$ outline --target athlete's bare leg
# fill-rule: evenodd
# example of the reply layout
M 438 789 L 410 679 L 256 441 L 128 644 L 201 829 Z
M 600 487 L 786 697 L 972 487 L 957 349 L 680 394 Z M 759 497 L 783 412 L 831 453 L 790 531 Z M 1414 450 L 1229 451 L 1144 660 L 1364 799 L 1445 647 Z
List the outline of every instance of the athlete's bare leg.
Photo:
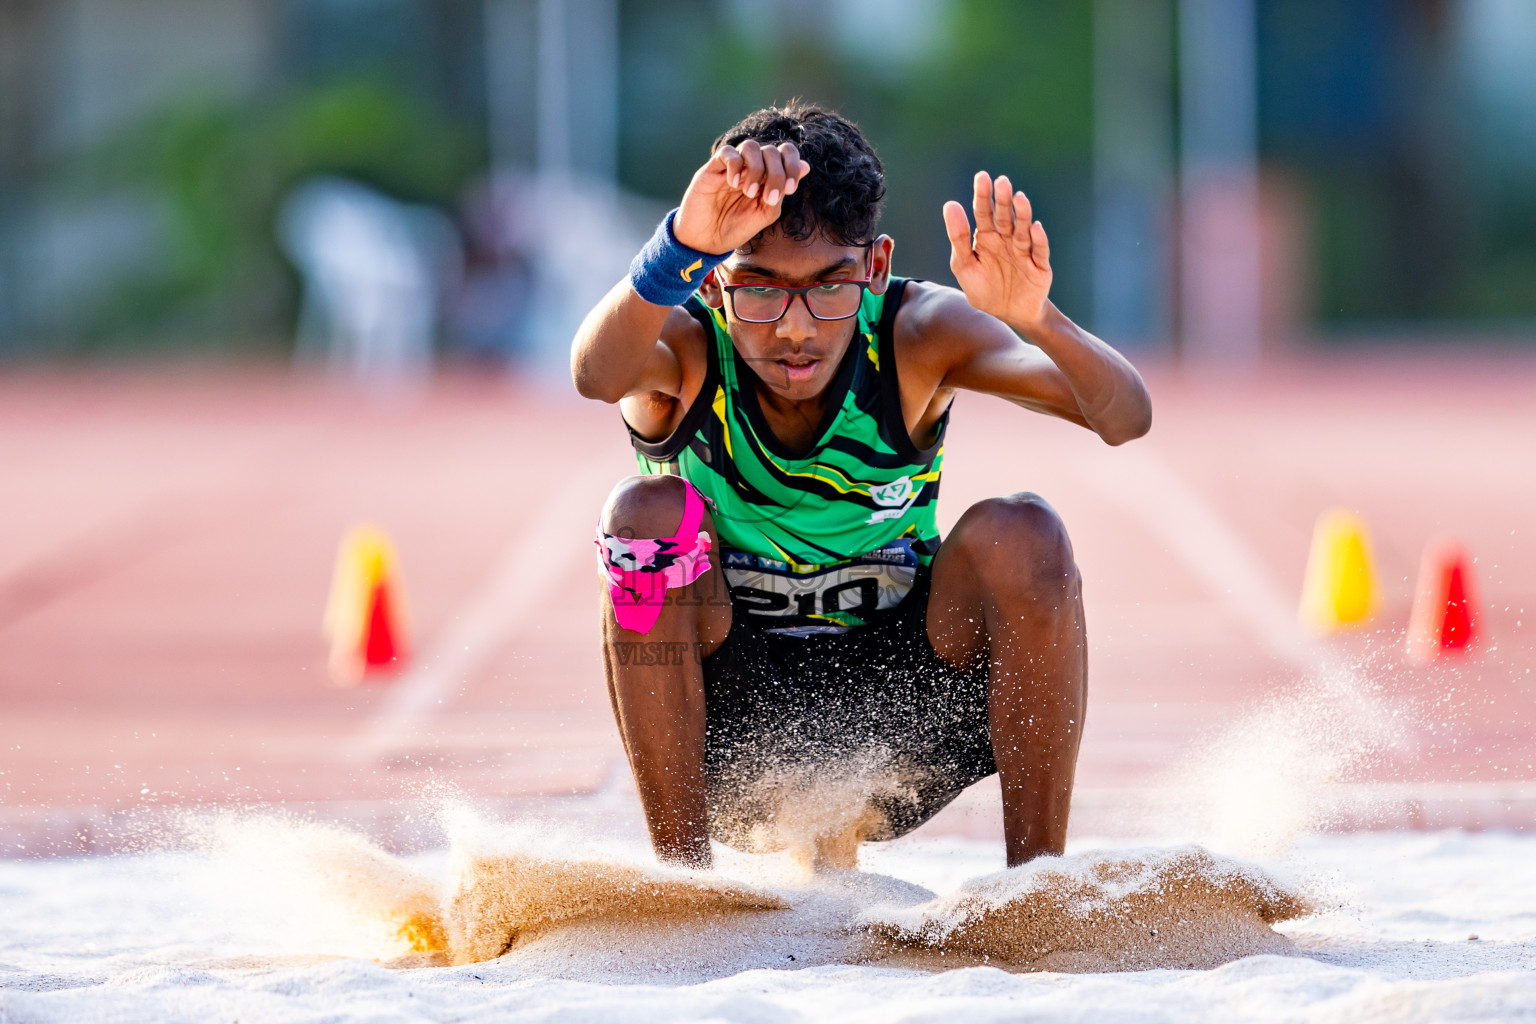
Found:
M 714 524 L 706 508 L 703 525 L 712 538 L 711 567 L 686 588 L 669 589 L 655 627 L 643 634 L 619 627 L 604 580 L 600 599 L 605 671 L 614 712 L 636 783 L 654 849 L 660 859 L 703 868 L 711 863 L 704 784 L 705 710 L 701 660 L 722 644 L 731 626 L 730 602 L 720 564 Z M 611 535 L 644 538 L 670 537 L 678 530 L 683 515 L 685 492 L 681 479 L 667 476 L 627 477 L 613 489 L 602 515 L 603 530 Z
M 978 502 L 963 515 L 934 558 L 926 629 L 939 657 L 959 668 L 989 662 L 989 726 L 1002 789 L 1007 862 L 1011 867 L 1042 854 L 1060 854 L 1064 847 L 1071 794 L 1086 702 L 1087 654 L 1080 578 L 1064 526 L 1054 510 L 1037 495 L 1023 493 Z

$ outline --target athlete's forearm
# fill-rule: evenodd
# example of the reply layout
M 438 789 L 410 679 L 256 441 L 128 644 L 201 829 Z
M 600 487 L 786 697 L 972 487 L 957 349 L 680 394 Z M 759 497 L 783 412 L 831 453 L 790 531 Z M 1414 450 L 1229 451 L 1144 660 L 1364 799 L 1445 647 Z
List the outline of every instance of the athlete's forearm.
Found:
M 571 361 L 572 378 L 578 392 L 584 397 L 611 403 L 617 402 L 636 389 L 647 369 L 663 327 L 673 307 L 653 304 L 640 297 L 626 277 L 607 293 L 588 314 L 578 329 L 572 344 Z
M 1044 314 L 1037 323 L 1010 325 L 1051 359 L 1061 372 L 1072 392 L 1084 421 L 1108 444 L 1118 445 L 1142 436 L 1150 429 L 1152 415 L 1150 397 L 1139 373 L 1120 353 L 1070 320 L 1048 301 Z

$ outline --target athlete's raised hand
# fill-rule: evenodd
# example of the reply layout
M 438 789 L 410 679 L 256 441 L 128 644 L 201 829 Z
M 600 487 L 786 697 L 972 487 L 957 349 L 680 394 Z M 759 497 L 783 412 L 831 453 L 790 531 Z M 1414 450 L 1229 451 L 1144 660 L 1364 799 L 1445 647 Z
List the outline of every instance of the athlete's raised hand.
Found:
M 792 142 L 765 146 L 749 138 L 738 145 L 721 145 L 706 163 L 693 176 L 672 227 L 679 243 L 712 255 L 729 252 L 748 242 L 780 216 L 783 197 L 793 193 L 810 169 Z
M 1032 219 L 1031 205 L 1023 192 L 1015 192 L 1006 175 L 993 180 L 984 170 L 975 175 L 973 205 L 976 224 L 974 235 L 962 204 L 951 200 L 943 206 L 943 216 L 952 248 L 950 267 L 971 305 L 1023 330 L 1042 321 L 1052 280 L 1047 235 L 1042 225 Z

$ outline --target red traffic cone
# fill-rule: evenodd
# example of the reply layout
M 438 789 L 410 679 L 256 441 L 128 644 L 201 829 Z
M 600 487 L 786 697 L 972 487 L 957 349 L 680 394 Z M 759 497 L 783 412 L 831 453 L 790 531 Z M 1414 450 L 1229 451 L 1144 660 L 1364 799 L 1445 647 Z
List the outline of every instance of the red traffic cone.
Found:
M 1430 544 L 1425 550 L 1421 563 L 1417 593 L 1411 615 L 1407 640 L 1408 654 L 1415 660 L 1424 662 L 1449 654 L 1465 653 L 1476 640 L 1476 597 L 1470 570 L 1471 562 L 1460 545 L 1451 540 Z
M 325 632 L 331 643 L 330 667 L 332 679 L 339 685 L 348 686 L 397 671 L 408 655 L 407 623 L 395 552 L 387 537 L 375 527 L 362 525 L 353 528 L 341 542 L 325 619 Z

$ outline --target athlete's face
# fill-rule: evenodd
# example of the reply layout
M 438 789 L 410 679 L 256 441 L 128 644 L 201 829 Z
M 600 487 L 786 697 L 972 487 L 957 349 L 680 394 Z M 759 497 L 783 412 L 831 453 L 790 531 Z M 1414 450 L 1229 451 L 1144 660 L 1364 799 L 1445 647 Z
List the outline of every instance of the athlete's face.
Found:
M 765 324 L 738 319 L 731 296 L 726 295 L 721 285 L 771 285 L 798 286 L 868 280 L 871 291 L 883 293 L 888 282 L 892 239 L 883 235 L 870 246 L 840 246 L 819 237 L 800 242 L 774 231 L 767 234 L 751 254 L 734 253 L 701 287 L 701 297 L 714 308 L 723 307 L 735 348 L 774 395 L 790 402 L 815 398 L 828 388 L 857 328 L 857 316 L 834 321 L 814 318 L 802 294 L 792 296 L 787 309 L 777 321 Z

